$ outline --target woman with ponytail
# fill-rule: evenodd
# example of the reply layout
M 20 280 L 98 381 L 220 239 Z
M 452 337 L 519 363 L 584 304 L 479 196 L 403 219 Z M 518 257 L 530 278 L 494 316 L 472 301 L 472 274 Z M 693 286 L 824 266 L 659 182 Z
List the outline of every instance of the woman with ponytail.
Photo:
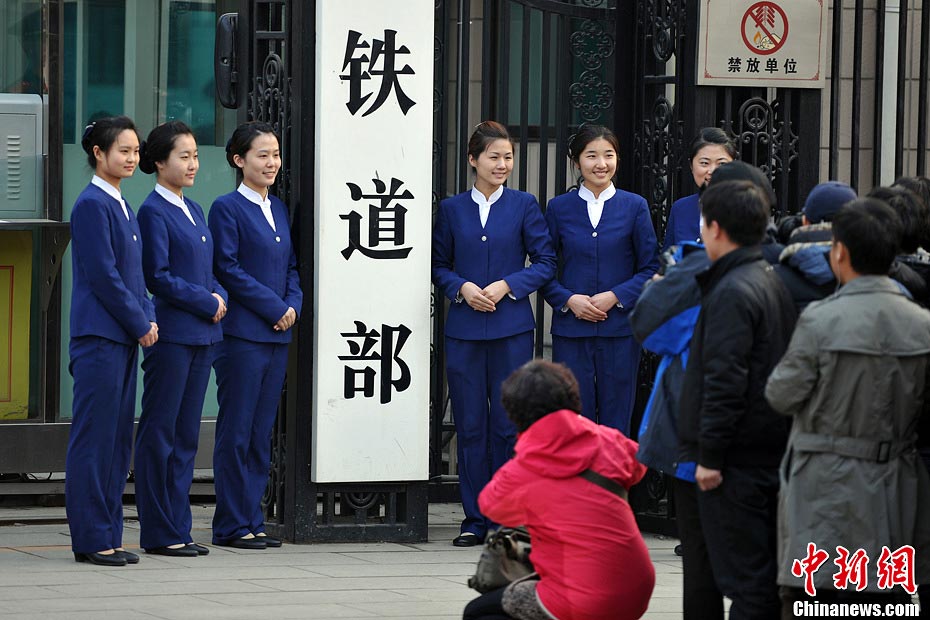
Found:
M 302 293 L 289 231 L 288 207 L 269 191 L 281 169 L 280 142 L 271 125 L 253 121 L 237 127 L 225 148 L 229 165 L 241 173 L 242 181 L 237 190 L 217 198 L 210 209 L 209 224 L 215 241 L 214 260 L 215 275 L 228 292 L 231 306 L 223 324 L 224 341 L 219 345 L 215 365 L 218 387 L 219 414 L 217 418 L 214 457 L 216 508 L 213 523 L 213 544 L 246 549 L 262 549 L 281 546 L 281 542 L 265 534 L 261 499 L 268 482 L 272 431 L 285 378 L 291 330 L 301 311 Z
M 628 317 L 645 283 L 658 269 L 657 242 L 646 200 L 640 196 L 618 189 L 613 185 L 619 154 L 619 142 L 611 129 L 596 125 L 587 125 L 580 128 L 570 142 L 569 158 L 581 175 L 578 189 L 551 199 L 546 214 L 550 234 L 560 259 L 561 271 L 542 291 L 553 310 L 552 327 L 553 361 L 564 363 L 577 377 L 580 388 L 583 415 L 592 420 L 619 430 L 629 437 L 640 349 L 632 334 Z
M 132 176 L 139 159 L 139 138 L 133 122 L 126 116 L 103 118 L 87 126 L 82 137 L 82 147 L 95 174 L 74 205 L 71 216 L 73 279 L 70 322 L 69 369 L 73 377 L 73 413 L 66 462 L 66 507 L 75 561 L 110 566 L 121 566 L 139 561 L 139 557 L 122 549 L 123 518 L 122 497 L 130 464 L 136 391 L 138 344 L 150 348 L 159 339 L 154 307 L 147 296 L 142 267 L 141 234 L 135 215 L 120 193 L 120 180 Z
M 156 185 L 138 210 L 143 243 L 143 269 L 147 286 L 152 294 L 160 325 L 160 340 L 144 352 L 142 412 L 137 432 L 134 458 L 137 506 L 140 520 L 140 545 L 149 554 L 186 557 L 208 554 L 208 548 L 193 542 L 190 531 L 192 522 L 189 497 L 203 406 L 216 344 L 222 340 L 221 320 L 226 312 L 227 294 L 213 275 L 213 239 L 201 207 L 184 194 L 184 189 L 192 186 L 199 167 L 197 144 L 190 128 L 181 121 L 170 121 L 153 129 L 141 147 L 139 168 L 146 174 L 156 174 Z

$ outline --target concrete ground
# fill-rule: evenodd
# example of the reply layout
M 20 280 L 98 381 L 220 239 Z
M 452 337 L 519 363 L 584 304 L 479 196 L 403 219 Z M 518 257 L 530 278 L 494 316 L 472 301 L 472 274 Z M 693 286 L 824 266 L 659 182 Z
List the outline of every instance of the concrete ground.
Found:
M 465 603 L 477 594 L 465 585 L 475 566 L 480 548 L 460 549 L 450 546 L 460 518 L 459 504 L 430 505 L 429 542 L 420 544 L 336 544 L 290 545 L 263 551 L 243 551 L 211 546 L 211 555 L 191 559 L 141 555 L 140 564 L 112 569 L 74 562 L 63 508 L 5 508 L 0 511 L 0 522 L 13 524 L 0 527 L 0 618 L 55 620 L 150 619 L 180 620 L 257 619 L 264 618 L 339 619 L 388 618 L 459 619 Z M 680 618 L 681 560 L 672 553 L 677 540 L 645 535 L 656 568 L 657 583 L 646 618 L 655 620 Z M 212 506 L 197 506 L 194 510 L 194 540 L 209 544 Z M 133 507 L 127 507 L 124 541 L 128 550 L 138 550 L 138 524 Z

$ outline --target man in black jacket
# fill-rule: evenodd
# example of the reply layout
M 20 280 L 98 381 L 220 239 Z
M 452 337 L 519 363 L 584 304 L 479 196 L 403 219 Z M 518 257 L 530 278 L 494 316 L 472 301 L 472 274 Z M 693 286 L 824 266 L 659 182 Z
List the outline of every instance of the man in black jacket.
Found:
M 768 406 L 763 393 L 767 377 L 787 347 L 796 317 L 793 301 L 770 265 L 763 260 L 761 247 L 768 219 L 767 198 L 759 187 L 748 181 L 729 181 L 710 185 L 701 197 L 703 239 L 712 265 L 697 278 L 702 291 L 702 309 L 696 326 L 681 395 L 679 429 L 681 461 L 697 461 L 698 507 L 713 574 L 721 591 L 732 600 L 731 620 L 779 618 L 780 604 L 777 590 L 775 540 L 779 465 L 787 440 L 788 423 Z

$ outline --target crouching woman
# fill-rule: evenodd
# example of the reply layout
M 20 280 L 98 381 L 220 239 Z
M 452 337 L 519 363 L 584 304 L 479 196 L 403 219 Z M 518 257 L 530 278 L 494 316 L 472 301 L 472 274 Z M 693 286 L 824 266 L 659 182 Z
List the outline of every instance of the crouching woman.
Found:
M 627 490 L 644 476 L 646 468 L 634 459 L 638 445 L 615 429 L 598 425 L 578 414 L 581 408 L 578 383 L 567 367 L 536 359 L 516 370 L 502 385 L 502 400 L 509 417 L 519 431 L 514 458 L 501 467 L 479 496 L 480 510 L 491 519 L 506 526 L 526 526 L 532 538 L 532 559 L 537 574 L 471 600 L 464 612 L 464 620 L 515 618 L 519 620 L 619 620 L 640 618 L 645 612 L 655 583 L 655 571 L 627 500 L 581 474 L 592 471 Z

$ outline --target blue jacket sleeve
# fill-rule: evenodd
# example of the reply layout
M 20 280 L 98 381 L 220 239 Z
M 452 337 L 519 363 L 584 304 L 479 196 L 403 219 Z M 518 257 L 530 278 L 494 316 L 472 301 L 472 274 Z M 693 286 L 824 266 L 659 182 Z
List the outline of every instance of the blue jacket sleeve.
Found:
M 437 218 L 434 227 L 432 239 L 431 277 L 434 284 L 439 287 L 445 296 L 454 301 L 463 285 L 468 281 L 454 271 L 454 255 L 455 251 L 454 238 L 445 205 L 441 204 L 437 214 Z
M 671 207 L 666 224 L 664 242 L 662 248 L 662 252 L 666 251 L 670 246 L 674 245 L 674 233 L 676 222 L 676 210 Z
M 555 311 L 559 311 L 566 305 L 568 300 L 574 293 L 563 285 L 558 278 L 558 272 L 554 276 L 541 290 L 546 300 L 552 307 Z M 554 250 L 557 252 L 561 244 L 561 240 L 557 214 L 550 202 L 550 206 L 546 213 L 546 220 Z
M 169 257 L 169 235 L 166 222 L 160 213 L 155 209 L 144 208 L 139 211 L 138 220 L 143 241 L 143 269 L 147 287 L 154 294 L 176 306 L 204 318 L 212 318 L 218 310 L 218 302 L 206 288 L 188 281 L 171 273 Z
M 556 268 L 556 257 L 549 234 L 548 228 L 542 214 L 541 210 L 535 200 L 527 200 L 524 209 L 522 232 L 522 240 L 531 264 L 526 267 L 503 278 L 509 286 L 513 295 L 517 299 L 522 299 L 543 286 L 554 277 Z
M 298 317 L 301 315 L 303 294 L 300 285 L 296 254 L 292 247 L 288 263 L 288 270 L 285 297 L 284 301 L 289 307 L 293 307 Z
M 631 309 L 641 293 L 644 285 L 659 268 L 656 237 L 645 200 L 638 201 L 638 208 L 633 233 L 633 245 L 636 258 L 636 271 L 633 277 L 617 285 L 611 289 L 626 310 Z
M 93 294 L 129 335 L 138 340 L 151 330 L 150 322 L 155 320 L 154 304 L 146 297 L 141 306 L 139 300 L 127 288 L 116 266 L 116 259 L 110 235 L 110 227 L 105 210 L 94 205 L 83 205 L 72 213 L 71 226 L 73 244 L 82 246 L 75 254 L 77 268 L 81 270 Z
M 239 238 L 238 225 L 229 209 L 220 203 L 216 203 L 209 213 L 209 226 L 214 238 L 214 267 L 217 278 L 236 299 L 272 325 L 282 318 L 287 310 L 288 304 L 271 289 L 257 280 L 243 269 L 239 261 Z

